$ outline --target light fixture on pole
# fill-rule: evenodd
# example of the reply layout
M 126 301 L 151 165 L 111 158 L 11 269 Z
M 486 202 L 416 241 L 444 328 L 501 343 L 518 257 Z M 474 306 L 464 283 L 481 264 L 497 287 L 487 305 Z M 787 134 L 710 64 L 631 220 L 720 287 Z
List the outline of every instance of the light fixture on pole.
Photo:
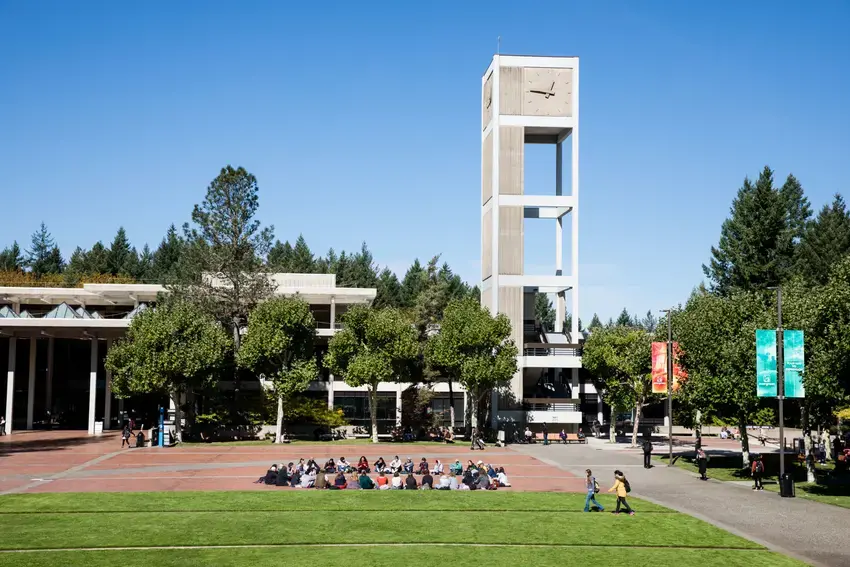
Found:
M 665 309 L 660 311 L 667 314 L 667 323 L 668 337 L 666 351 L 667 377 L 667 398 L 668 421 L 668 442 L 669 446 L 668 467 L 673 466 L 673 435 L 672 402 L 673 368 L 673 352 L 672 329 L 671 317 L 672 315 L 672 309 Z

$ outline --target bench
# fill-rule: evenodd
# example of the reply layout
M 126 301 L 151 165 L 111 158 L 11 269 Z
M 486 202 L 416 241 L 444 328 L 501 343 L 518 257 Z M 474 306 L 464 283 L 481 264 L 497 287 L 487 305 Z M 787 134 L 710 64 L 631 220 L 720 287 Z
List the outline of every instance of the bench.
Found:
M 562 440 L 559 433 L 548 433 L 550 443 L 557 443 L 561 442 L 565 444 L 574 443 L 586 443 L 586 438 L 579 438 L 578 434 L 572 433 L 566 433 L 566 439 Z M 540 441 L 544 441 L 544 433 L 536 433 L 534 439 Z

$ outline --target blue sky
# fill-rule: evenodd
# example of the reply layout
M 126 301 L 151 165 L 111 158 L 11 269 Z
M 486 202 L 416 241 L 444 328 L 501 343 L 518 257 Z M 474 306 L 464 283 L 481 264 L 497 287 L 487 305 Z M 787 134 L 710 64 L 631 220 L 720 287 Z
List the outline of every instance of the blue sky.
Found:
M 293 240 L 302 232 L 314 251 L 356 249 L 365 239 L 379 263 L 403 272 L 412 260 L 439 253 L 466 279 L 476 282 L 480 273 L 480 79 L 501 37 L 502 53 L 581 56 L 581 315 L 615 316 L 624 306 L 641 313 L 683 301 L 702 277 L 701 270 L 742 179 L 769 164 L 781 179 L 791 171 L 801 180 L 816 209 L 849 186 L 840 171 L 850 153 L 850 35 L 848 2 L 719 1 L 715 2 L 342 2 L 19 2 L 0 0 L 0 192 L 4 207 L 0 243 L 25 242 L 43 219 L 68 257 L 75 246 L 90 247 L 97 239 L 110 240 L 122 224 L 135 245 L 156 245 L 171 222 L 181 224 L 223 164 L 243 165 L 257 176 L 261 191 L 261 221 L 274 224 L 278 238 Z M 526 261 L 529 271 L 541 271 L 554 257 L 554 227 L 536 224 L 527 231 Z M 526 183 L 550 183 L 546 154 L 530 150 Z

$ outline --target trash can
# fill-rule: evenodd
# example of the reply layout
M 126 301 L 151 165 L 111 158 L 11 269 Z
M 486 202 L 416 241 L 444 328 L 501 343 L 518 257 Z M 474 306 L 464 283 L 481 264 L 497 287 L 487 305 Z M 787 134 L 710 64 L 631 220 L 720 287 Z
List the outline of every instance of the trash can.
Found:
M 790 473 L 786 473 L 781 476 L 779 480 L 780 486 L 780 496 L 782 497 L 791 498 L 795 497 L 795 486 L 793 476 L 794 475 Z

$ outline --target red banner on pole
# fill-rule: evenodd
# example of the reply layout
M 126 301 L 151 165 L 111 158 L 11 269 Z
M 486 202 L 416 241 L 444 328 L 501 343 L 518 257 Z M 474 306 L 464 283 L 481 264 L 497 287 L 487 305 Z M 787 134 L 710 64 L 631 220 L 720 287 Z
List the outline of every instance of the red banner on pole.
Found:
M 664 394 L 667 393 L 667 342 L 652 342 L 652 370 L 651 374 L 652 382 L 652 393 Z M 683 370 L 679 364 L 679 359 L 680 351 L 677 342 L 673 342 L 673 390 L 676 391 L 679 387 L 679 382 L 683 380 L 687 377 L 687 373 Z

